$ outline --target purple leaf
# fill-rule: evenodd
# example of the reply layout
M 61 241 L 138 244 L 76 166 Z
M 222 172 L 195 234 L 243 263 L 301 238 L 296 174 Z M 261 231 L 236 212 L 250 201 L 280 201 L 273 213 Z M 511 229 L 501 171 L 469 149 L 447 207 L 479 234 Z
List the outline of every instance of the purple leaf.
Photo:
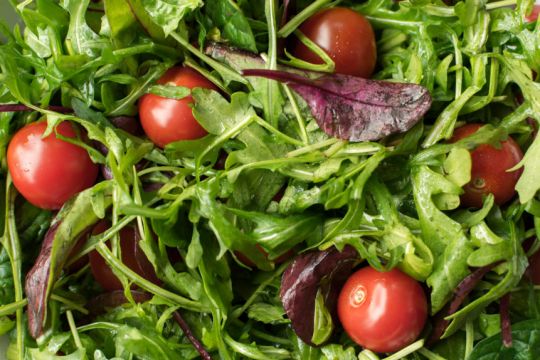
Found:
M 346 246 L 341 253 L 335 247 L 324 251 L 309 252 L 297 256 L 284 273 L 282 279 L 280 296 L 285 310 L 298 337 L 308 344 L 313 345 L 311 341 L 314 330 L 315 299 L 320 288 L 325 298 L 325 305 L 332 316 L 334 323 L 338 322 L 337 315 L 337 300 L 342 287 L 354 267 L 358 262 L 358 254 L 352 246 Z
M 460 307 L 467 297 L 474 289 L 484 276 L 502 262 L 498 262 L 493 264 L 479 268 L 463 279 L 458 285 L 454 292 L 454 297 L 449 304 L 446 311 L 442 311 L 440 315 L 436 319 L 431 336 L 430 335 L 429 343 L 433 343 L 439 340 L 446 330 L 449 324 L 449 320 L 444 319 L 455 313 Z
M 258 69 L 243 70 L 244 76 L 258 76 L 273 79 L 285 83 L 295 90 L 307 103 L 320 128 L 329 135 L 342 139 L 356 142 L 377 140 L 392 134 L 405 132 L 414 126 L 431 107 L 431 97 L 427 89 L 419 85 L 367 79 L 341 74 L 322 75 L 314 80 L 289 72 Z
M 93 202 L 98 194 L 94 189 L 90 188 L 78 194 L 64 205 L 54 220 L 44 238 L 40 252 L 34 265 L 26 275 L 25 284 L 25 291 L 27 298 L 28 326 L 30 335 L 35 338 L 42 335 L 47 313 L 47 302 L 55 282 L 61 274 L 63 267 L 77 242 L 99 219 L 94 210 Z M 107 209 L 112 203 L 111 184 L 107 183 L 103 190 L 103 210 Z

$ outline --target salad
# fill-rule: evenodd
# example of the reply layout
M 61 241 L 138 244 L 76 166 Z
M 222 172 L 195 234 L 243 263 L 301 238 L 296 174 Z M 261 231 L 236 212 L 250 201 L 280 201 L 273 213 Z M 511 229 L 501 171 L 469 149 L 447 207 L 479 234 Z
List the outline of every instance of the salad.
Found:
M 540 23 L 531 0 L 403 0 L 332 1 L 220 0 L 9 0 L 25 26 L 0 26 L 4 40 L 0 46 L 0 230 L 0 334 L 10 338 L 6 359 L 382 359 L 540 359 L 540 197 L 540 141 L 537 137 L 540 105 Z

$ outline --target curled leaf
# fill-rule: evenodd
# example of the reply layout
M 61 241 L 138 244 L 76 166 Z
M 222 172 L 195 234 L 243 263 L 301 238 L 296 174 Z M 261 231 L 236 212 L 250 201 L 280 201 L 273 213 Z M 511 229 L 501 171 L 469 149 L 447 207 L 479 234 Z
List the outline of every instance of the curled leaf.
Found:
M 358 254 L 352 246 L 346 246 L 341 252 L 334 248 L 323 251 L 317 251 L 305 253 L 296 257 L 283 274 L 280 295 L 284 308 L 298 337 L 308 344 L 315 345 L 312 340 L 314 332 L 315 303 L 319 290 L 324 298 L 324 305 L 330 314 L 335 324 L 337 320 L 336 308 L 339 292 L 358 260 Z
M 25 290 L 28 301 L 27 311 L 29 332 L 32 337 L 36 338 L 42 335 L 44 324 L 46 320 L 47 302 L 55 282 L 58 278 L 68 257 L 80 236 L 84 233 L 99 220 L 93 208 L 93 201 L 97 195 L 94 187 L 80 193 L 74 198 L 65 204 L 56 217 L 44 238 L 41 250 L 32 269 L 28 272 L 25 282 Z M 108 193 L 108 189 L 105 185 L 104 190 L 106 194 L 104 207 L 106 208 L 112 204 L 112 197 Z
M 427 89 L 419 85 L 366 79 L 347 75 L 337 74 L 323 75 L 314 80 L 289 72 L 258 69 L 242 71 L 245 76 L 260 76 L 284 82 L 296 91 L 307 103 L 320 128 L 329 135 L 342 139 L 356 142 L 377 140 L 392 134 L 406 132 L 416 124 L 429 109 L 431 105 L 431 97 Z

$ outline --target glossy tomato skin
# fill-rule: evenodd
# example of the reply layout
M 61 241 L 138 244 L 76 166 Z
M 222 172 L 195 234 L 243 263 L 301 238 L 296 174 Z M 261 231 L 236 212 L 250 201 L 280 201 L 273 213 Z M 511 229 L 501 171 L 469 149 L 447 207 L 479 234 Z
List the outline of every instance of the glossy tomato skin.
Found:
M 515 186 L 521 175 L 522 169 L 508 173 L 507 170 L 512 168 L 518 164 L 523 157 L 523 153 L 517 143 L 510 137 L 505 141 L 501 142 L 501 148 L 499 149 L 487 144 L 480 145 L 471 152 L 472 163 L 471 176 L 471 181 L 463 187 L 465 192 L 460 199 L 463 206 L 479 208 L 483 205 L 483 197 L 491 193 L 495 196 L 495 201 L 498 205 L 502 205 L 512 199 L 515 194 Z M 475 133 L 483 124 L 467 124 L 455 130 L 451 142 L 454 142 L 467 137 Z
M 207 133 L 194 117 L 192 111 L 193 97 L 189 96 L 179 100 L 175 99 L 166 98 L 153 94 L 145 94 L 140 100 L 138 105 L 140 121 L 145 133 L 153 143 L 162 148 L 168 144 L 175 141 L 197 139 L 206 135 Z M 177 66 L 168 70 L 156 83 L 163 85 L 170 84 L 186 87 L 191 89 L 196 88 L 204 88 L 217 90 L 216 86 L 195 70 L 188 67 Z
M 73 196 L 83 190 L 90 187 L 95 183 L 98 173 L 99 167 L 92 162 L 86 150 L 80 147 L 57 138 L 54 132 L 46 138 L 42 138 L 47 126 L 44 120 L 27 125 L 19 130 L 10 141 L 7 152 L 7 164 L 15 186 L 20 193 L 32 204 L 40 208 L 55 210 L 61 208 L 64 203 Z M 56 126 L 56 132 L 64 137 L 75 138 L 76 132 L 71 123 L 65 121 Z
M 394 352 L 399 350 L 415 341 L 424 327 L 427 317 L 427 302 L 425 294 L 419 283 L 396 268 L 387 272 L 379 272 L 370 267 L 365 267 L 351 275 L 341 290 L 338 300 L 338 315 L 343 327 L 351 339 L 363 347 L 372 351 L 381 353 Z
M 335 72 L 337 73 L 369 78 L 374 70 L 377 58 L 375 36 L 369 21 L 362 15 L 348 8 L 335 7 L 320 11 L 304 22 L 299 28 L 302 33 L 324 50 L 335 61 Z M 292 54 L 300 59 L 317 64 L 323 63 L 322 59 L 309 49 L 299 40 L 295 40 L 292 49 Z
M 126 226 L 120 232 L 120 242 L 122 257 L 122 261 L 126 266 L 145 279 L 159 285 L 160 282 L 156 275 L 152 265 L 148 260 L 138 244 L 140 238 L 135 227 L 131 226 Z M 107 291 L 121 290 L 123 287 L 119 279 L 114 274 L 112 270 L 98 252 L 94 250 L 89 255 L 91 270 L 95 280 Z M 92 232 L 95 236 L 105 231 L 110 227 L 108 221 L 100 221 L 94 228 Z

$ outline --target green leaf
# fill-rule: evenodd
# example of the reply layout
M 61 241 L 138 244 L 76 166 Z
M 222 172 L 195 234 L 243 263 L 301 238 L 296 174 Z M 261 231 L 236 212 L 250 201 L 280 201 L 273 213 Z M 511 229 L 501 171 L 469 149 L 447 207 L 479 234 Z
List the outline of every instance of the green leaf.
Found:
M 314 320 L 314 331 L 311 340 L 315 345 L 320 345 L 327 341 L 332 334 L 334 327 L 331 315 L 325 304 L 324 297 L 320 289 L 319 288 L 315 299 Z
M 289 250 L 298 244 L 308 239 L 312 242 L 316 242 L 322 238 L 322 217 L 318 214 L 314 214 L 306 213 L 284 217 L 264 213 L 252 212 L 229 208 L 228 210 L 242 218 L 252 221 L 255 225 L 254 229 L 250 235 L 265 249 L 267 250 L 271 258 L 278 256 Z
M 51 227 L 52 229 L 43 244 L 42 249 L 34 267 L 27 275 L 26 292 L 28 299 L 28 311 L 32 313 L 29 322 L 32 335 L 37 335 L 41 332 L 47 311 L 47 300 L 50 295 L 54 285 L 61 273 L 64 265 L 78 237 L 92 225 L 96 223 L 99 219 L 93 211 L 92 199 L 98 191 L 107 193 L 107 203 L 109 207 L 113 203 L 111 194 L 112 182 L 103 182 L 80 193 L 65 204 L 57 215 Z
M 93 31 L 86 22 L 85 16 L 90 0 L 64 0 L 62 4 L 65 9 L 70 13 L 70 20 L 69 29 L 66 37 L 66 41 L 71 52 L 75 54 L 84 54 L 93 57 L 98 56 L 105 47 L 108 46 L 108 42 Z
M 14 301 L 14 283 L 11 267 L 11 262 L 7 252 L 3 246 L 0 252 L 0 305 L 5 305 L 10 303 Z
M 191 89 L 181 86 L 171 85 L 153 85 L 148 89 L 148 93 L 154 94 L 162 97 L 167 98 L 179 100 L 185 98 L 191 94 Z
M 275 325 L 280 324 L 286 324 L 290 322 L 289 320 L 285 318 L 285 313 L 284 309 L 280 305 L 279 307 L 268 303 L 255 303 L 248 308 L 248 318 L 267 324 L 271 324 Z
M 481 341 L 477 344 L 468 358 L 468 360 L 495 360 L 512 359 L 516 360 L 535 359 L 540 358 L 540 322 L 537 320 L 529 320 L 512 325 L 512 338 L 513 346 L 507 349 L 502 343 L 501 335 L 499 334 L 488 338 Z
M 527 151 L 523 159 L 517 167 L 523 166 L 524 168 L 523 172 L 518 181 L 515 188 L 519 195 L 520 201 L 523 205 L 532 199 L 540 188 L 540 183 L 538 180 L 540 177 L 540 138 L 537 137 Z
M 190 243 L 188 249 L 185 261 L 187 266 L 191 269 L 195 269 L 199 264 L 202 259 L 203 253 L 204 252 L 201 244 L 200 239 L 199 232 L 195 226 L 193 229 L 193 235 Z
M 204 11 L 211 20 L 213 24 L 221 30 L 222 36 L 230 42 L 234 46 L 255 52 L 257 51 L 255 38 L 249 23 L 242 11 L 234 1 L 230 0 L 207 0 L 205 3 Z
M 324 360 L 356 360 L 357 358 L 355 349 L 352 347 L 347 347 L 346 349 L 344 345 L 333 344 L 329 344 L 320 348 L 325 358 Z
M 432 312 L 436 313 L 446 304 L 457 285 L 469 274 L 467 259 L 473 251 L 471 242 L 465 235 L 460 224 L 454 221 L 438 209 L 432 199 L 432 195 L 443 194 L 460 194 L 461 188 L 448 180 L 444 176 L 434 172 L 426 167 L 422 166 L 413 168 L 412 175 L 413 193 L 422 230 L 422 239 L 431 250 L 435 259 L 433 273 L 427 278 L 427 283 L 432 289 L 431 298 Z
M 467 149 L 462 148 L 458 147 L 454 147 L 450 152 L 447 157 L 444 163 L 444 169 L 448 179 L 457 185 L 461 187 L 470 182 L 471 177 L 472 161 L 470 153 Z
M 186 14 L 202 6 L 203 2 L 200 0 L 184 0 L 172 2 L 164 0 L 137 0 L 153 22 L 161 28 L 165 36 L 166 37 L 178 28 L 180 21 L 184 18 Z
M 133 12 L 128 1 L 126 0 L 104 0 L 105 13 L 111 29 L 111 39 L 117 47 L 122 47 L 130 44 L 135 38 L 137 34 L 141 29 Z

